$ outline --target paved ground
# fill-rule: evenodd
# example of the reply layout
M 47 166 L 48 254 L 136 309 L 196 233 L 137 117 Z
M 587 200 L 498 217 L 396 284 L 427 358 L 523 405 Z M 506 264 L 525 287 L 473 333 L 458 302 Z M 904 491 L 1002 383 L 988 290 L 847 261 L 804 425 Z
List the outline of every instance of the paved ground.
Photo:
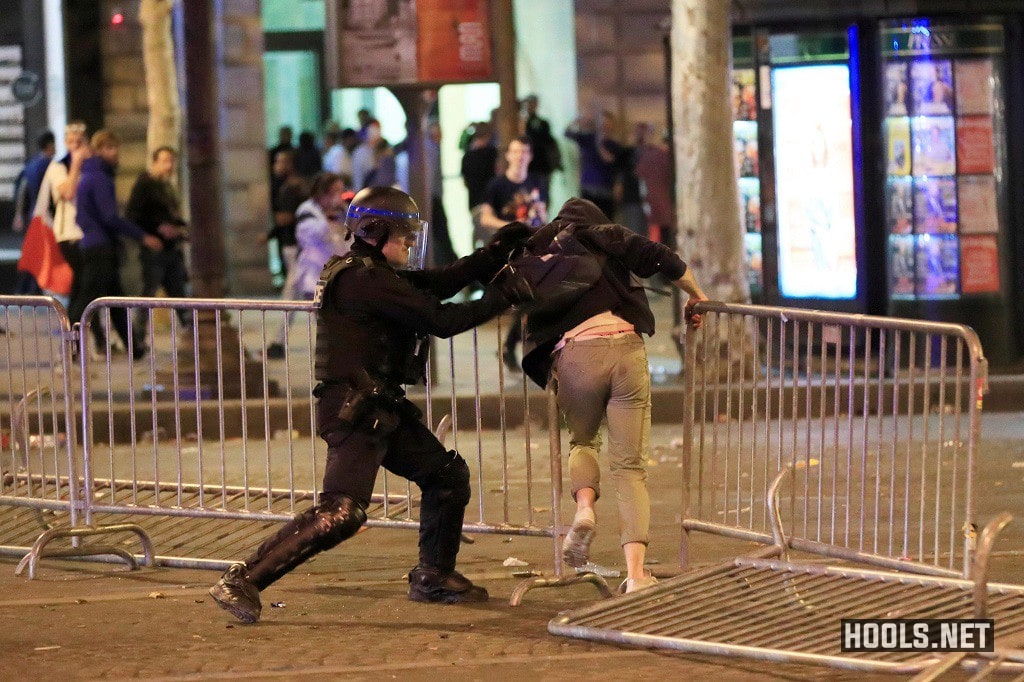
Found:
M 591 603 L 598 596 L 591 586 L 534 590 L 517 609 L 506 603 L 519 578 L 502 562 L 513 556 L 529 563 L 526 568 L 550 572 L 552 547 L 550 539 L 483 535 L 464 548 L 459 563 L 465 572 L 492 592 L 489 604 L 467 607 L 421 605 L 405 600 L 403 574 L 415 561 L 415 535 L 405 530 L 371 529 L 297 570 L 264 593 L 264 619 L 256 626 L 242 626 L 214 606 L 205 592 L 216 573 L 181 569 L 145 569 L 131 574 L 116 566 L 45 560 L 36 581 L 13 577 L 14 561 L 0 559 L 0 667 L 4 679 L 85 679 L 142 678 L 154 680 L 275 679 L 335 678 L 344 679 L 462 680 L 587 678 L 597 680 L 640 679 L 861 679 L 865 676 L 819 668 L 646 651 L 550 636 L 545 625 L 557 612 Z M 1005 508 L 1018 516 L 1017 523 L 998 545 L 992 573 L 994 580 L 1024 583 L 1024 413 L 986 415 L 978 482 L 980 519 L 986 520 Z M 677 539 L 676 469 L 668 458 L 650 470 L 655 523 L 650 554 L 655 572 L 672 572 Z M 611 506 L 599 503 L 600 532 L 594 546 L 594 559 L 604 567 L 620 568 Z M 701 535 L 694 538 L 696 562 L 709 562 L 744 551 L 750 547 Z M 651 443 L 665 453 L 677 435 L 672 427 L 656 426 Z

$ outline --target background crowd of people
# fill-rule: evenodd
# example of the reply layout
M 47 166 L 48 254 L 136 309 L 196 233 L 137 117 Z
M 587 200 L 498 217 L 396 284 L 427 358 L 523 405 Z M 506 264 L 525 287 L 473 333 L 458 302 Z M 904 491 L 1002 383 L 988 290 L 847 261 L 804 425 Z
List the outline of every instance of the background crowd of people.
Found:
M 14 230 L 27 230 L 16 293 L 50 293 L 67 303 L 73 321 L 79 321 L 86 306 L 99 296 L 120 294 L 124 289 L 118 276 L 126 258 L 137 258 L 142 281 L 131 292 L 153 297 L 161 288 L 168 296 L 187 296 L 188 271 L 183 247 L 188 234 L 176 188 L 176 150 L 164 146 L 152 154 L 149 168 L 137 178 L 122 218 L 113 191 L 120 141 L 112 131 L 97 131 L 90 140 L 82 122 L 68 124 L 64 140 L 67 154 L 56 160 L 53 134 L 40 136 L 38 154 L 28 161 L 18 184 Z M 636 124 L 629 141 L 619 139 L 616 119 L 607 111 L 581 116 L 569 125 L 560 142 L 539 112 L 539 99 L 531 94 L 519 102 L 519 134 L 499 150 L 495 109 L 490 120 L 471 123 L 460 136 L 461 176 L 467 190 L 474 245 L 485 243 L 496 230 L 514 220 L 537 226 L 547 223 L 552 175 L 564 171 L 563 155 L 571 142 L 578 152 L 580 196 L 594 202 L 606 215 L 637 233 L 674 247 L 670 149 L 648 124 Z M 267 151 L 271 212 L 263 242 L 273 250 L 272 273 L 284 299 L 300 299 L 312 295 L 308 281 L 332 253 L 343 254 L 351 240 L 342 226 L 349 199 L 364 186 L 390 186 L 408 190 L 408 160 L 405 140 L 392 144 L 382 136 L 381 125 L 370 110 L 362 109 L 349 127 L 328 121 L 319 141 L 313 132 L 280 127 L 277 143 Z M 431 205 L 429 262 L 440 267 L 457 259 L 445 213 L 441 164 L 441 128 L 435 115 L 425 126 L 423 140 Z M 144 317 L 135 321 L 130 345 L 126 320 L 115 315 L 112 321 L 123 345 L 139 356 L 146 352 Z M 503 357 L 509 370 L 519 371 L 515 350 L 521 333 L 518 318 L 510 326 Z M 269 357 L 283 357 L 287 325 L 268 348 Z M 99 328 L 92 330 L 99 349 L 109 344 Z M 121 244 L 132 239 L 146 248 L 125 250 Z
M 174 183 L 177 151 L 169 147 L 160 147 L 151 154 L 149 167 L 136 179 L 122 217 L 116 198 L 114 176 L 120 160 L 120 139 L 112 130 L 100 129 L 88 138 L 85 123 L 73 122 L 66 125 L 64 143 L 67 153 L 56 159 L 52 133 L 40 138 L 40 153 L 28 163 L 18 183 L 18 200 L 14 231 L 26 230 L 19 264 L 18 294 L 48 293 L 66 305 L 71 322 L 80 322 L 88 305 L 98 297 L 123 295 L 120 273 L 124 258 L 123 239 L 140 243 L 141 296 L 153 296 L 161 286 L 171 296 L 187 295 L 188 273 L 181 245 L 189 236 Z M 147 354 L 145 317 L 136 318 L 131 335 L 125 309 L 111 309 L 111 323 L 120 340 L 120 345 L 106 338 L 104 327 L 94 321 L 90 328 L 98 351 L 130 349 L 136 360 Z

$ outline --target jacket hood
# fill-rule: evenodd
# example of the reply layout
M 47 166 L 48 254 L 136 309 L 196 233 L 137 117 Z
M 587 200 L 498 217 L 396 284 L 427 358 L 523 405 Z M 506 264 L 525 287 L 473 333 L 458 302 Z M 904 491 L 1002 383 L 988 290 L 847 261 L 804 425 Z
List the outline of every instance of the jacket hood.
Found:
M 589 200 L 573 197 L 565 202 L 555 218 L 551 222 L 537 230 L 527 243 L 527 249 L 530 253 L 537 254 L 547 249 L 552 240 L 560 231 L 570 224 L 580 226 L 607 225 L 613 221 L 605 215 L 598 206 Z
M 579 225 L 598 225 L 609 224 L 613 222 L 598 206 L 589 200 L 573 197 L 566 201 L 554 220 Z

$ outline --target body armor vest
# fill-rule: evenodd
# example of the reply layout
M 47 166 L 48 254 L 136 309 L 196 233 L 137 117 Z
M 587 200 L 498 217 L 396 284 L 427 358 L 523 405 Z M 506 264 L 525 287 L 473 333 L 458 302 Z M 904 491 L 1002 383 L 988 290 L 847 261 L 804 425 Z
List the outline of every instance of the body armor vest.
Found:
M 424 378 L 428 345 L 426 335 L 419 335 L 390 323 L 378 313 L 363 306 L 345 304 L 346 300 L 364 299 L 374 294 L 347 283 L 353 276 L 345 274 L 349 269 L 379 267 L 371 258 L 349 255 L 344 257 L 333 256 L 325 265 L 314 295 L 314 304 L 317 309 L 317 334 L 315 354 L 315 377 L 317 381 L 327 383 L 343 383 L 358 387 L 364 380 L 364 373 L 380 381 L 395 385 L 420 383 Z

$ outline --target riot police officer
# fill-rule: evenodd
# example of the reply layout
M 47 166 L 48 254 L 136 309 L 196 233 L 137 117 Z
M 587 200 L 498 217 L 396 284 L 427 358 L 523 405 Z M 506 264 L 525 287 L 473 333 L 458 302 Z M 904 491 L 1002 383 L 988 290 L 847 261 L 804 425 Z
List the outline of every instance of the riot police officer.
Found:
M 433 270 L 406 269 L 422 257 L 427 235 L 415 203 L 405 192 L 389 187 L 370 187 L 359 192 L 352 201 L 344 223 L 355 237 L 349 255 L 331 258 L 324 267 L 314 301 L 318 305 L 315 367 L 316 423 L 318 434 L 329 446 L 320 503 L 297 516 L 266 541 L 243 563 L 233 565 L 209 591 L 216 603 L 244 622 L 256 622 L 261 614 L 260 592 L 315 554 L 328 549 L 353 536 L 364 522 L 376 475 L 381 466 L 416 483 L 422 491 L 418 565 L 410 571 L 408 597 L 415 601 L 452 603 L 486 601 L 488 593 L 455 570 L 465 509 L 470 497 L 470 471 L 458 452 L 446 449 L 420 420 L 420 412 L 405 396 L 402 385 L 423 381 L 428 334 L 448 338 L 494 317 L 508 307 L 515 285 L 489 286 L 480 300 L 457 304 L 441 302 L 474 281 L 488 282 L 506 262 L 509 252 L 529 236 L 529 227 L 514 223 L 498 233 L 491 243 L 445 268 Z

